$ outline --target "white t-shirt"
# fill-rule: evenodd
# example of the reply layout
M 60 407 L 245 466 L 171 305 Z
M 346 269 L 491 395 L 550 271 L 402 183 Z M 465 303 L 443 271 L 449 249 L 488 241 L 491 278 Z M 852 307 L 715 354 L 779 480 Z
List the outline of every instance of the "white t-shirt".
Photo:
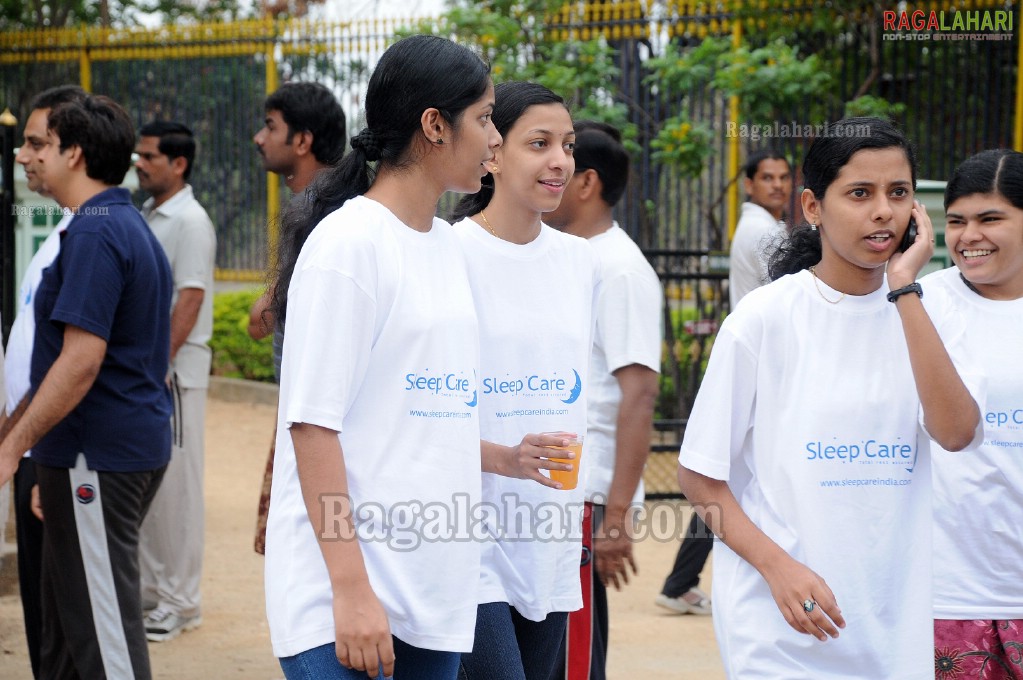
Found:
M 8 414 L 12 413 L 30 388 L 30 369 L 35 330 L 35 319 L 34 306 L 35 292 L 41 280 L 43 270 L 53 262 L 60 250 L 60 235 L 70 225 L 73 215 L 65 214 L 54 230 L 50 232 L 31 259 L 19 287 L 16 313 L 7 344 L 5 363 L 6 385 L 6 406 Z
M 740 216 L 730 249 L 729 293 L 731 310 L 735 308 L 739 300 L 753 290 L 769 282 L 768 269 L 768 259 L 771 249 L 783 237 L 786 225 L 783 221 L 776 220 L 764 207 L 751 202 L 744 202 L 741 207 Z
M 865 296 L 847 296 L 837 305 L 822 300 L 807 270 L 756 289 L 722 324 L 684 436 L 680 464 L 713 479 L 726 480 L 748 517 L 787 553 L 819 574 L 833 590 L 847 624 L 839 638 L 823 642 L 788 627 L 762 575 L 722 543 L 718 547 L 713 565 L 714 624 L 728 678 L 852 678 L 905 680 L 933 678 L 931 607 L 931 476 L 926 434 L 919 422 L 919 403 L 897 307 L 886 300 L 887 286 Z M 841 294 L 819 281 L 822 294 L 836 300 Z
M 351 501 L 370 583 L 385 610 L 394 636 L 415 647 L 467 653 L 473 647 L 480 546 L 471 531 L 469 513 L 479 503 L 481 465 L 477 409 L 478 331 L 465 267 L 450 225 L 436 218 L 430 232 L 418 232 L 405 225 L 380 203 L 357 196 L 329 215 L 313 230 L 299 257 L 289 291 L 272 495 L 267 530 L 266 569 L 267 611 L 274 654 L 282 658 L 335 641 L 331 583 L 303 501 L 289 426 L 298 421 L 339 431 Z M 326 512 L 335 512 L 340 499 L 325 499 Z
M 205 210 L 194 197 L 192 187 L 187 185 L 156 209 L 152 209 L 153 199 L 148 199 L 143 206 L 142 213 L 168 258 L 173 272 L 174 288 L 172 307 L 177 304 L 179 291 L 187 288 L 204 290 L 204 294 L 198 317 L 186 340 L 179 349 L 174 360 L 173 368 L 181 387 L 203 389 L 208 386 L 212 351 L 207 344 L 212 334 L 213 320 L 213 284 L 216 237 L 212 223 Z
M 639 248 L 616 223 L 610 229 L 589 239 L 598 258 L 602 274 L 601 291 L 596 303 L 596 327 L 590 365 L 590 391 L 588 397 L 588 420 L 585 444 L 588 466 L 587 501 L 605 504 L 613 478 L 616 456 L 616 427 L 622 392 L 613 372 L 622 367 L 638 364 L 659 372 L 662 345 L 661 318 L 663 295 L 658 277 Z M 642 500 L 642 480 L 636 492 Z
M 966 330 L 965 343 L 951 356 L 958 367 L 968 362 L 986 378 L 983 399 L 979 399 L 985 431 L 984 443 L 975 451 L 951 453 L 932 442 L 935 523 L 934 536 L 934 618 L 968 620 L 1002 620 L 1023 618 L 1023 591 L 1019 585 L 1023 574 L 1023 333 L 1023 299 L 1000 301 L 987 299 L 968 289 L 955 267 L 933 273 L 921 280 L 930 314 L 935 317 L 952 312 L 962 316 Z
M 480 327 L 481 364 L 479 401 L 481 438 L 501 445 L 516 446 L 527 433 L 565 431 L 583 434 L 585 430 L 593 299 L 599 276 L 596 261 L 588 242 L 543 225 L 539 236 L 524 246 L 500 240 L 467 218 L 454 226 L 466 258 Z M 483 499 L 496 509 L 484 521 L 490 540 L 482 545 L 480 603 L 508 602 L 529 620 L 542 621 L 551 612 L 574 611 L 582 606 L 579 570 L 581 547 L 581 528 L 588 446 L 585 439 L 579 484 L 575 490 L 552 490 L 532 481 L 483 473 Z

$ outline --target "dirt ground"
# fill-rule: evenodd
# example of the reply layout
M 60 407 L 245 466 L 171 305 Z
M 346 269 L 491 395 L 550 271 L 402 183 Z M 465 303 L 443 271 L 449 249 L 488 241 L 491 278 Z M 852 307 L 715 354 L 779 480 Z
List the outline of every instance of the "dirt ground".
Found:
M 207 532 L 203 584 L 203 626 L 169 642 L 149 645 L 156 680 L 215 679 L 275 680 L 284 677 L 271 651 L 263 597 L 263 558 L 252 551 L 253 527 L 261 479 L 275 414 L 273 406 L 210 399 L 207 420 L 206 511 Z M 677 543 L 648 538 L 637 544 L 638 576 L 623 591 L 610 593 L 611 623 L 608 677 L 613 680 L 641 677 L 650 680 L 717 680 L 724 677 L 709 616 L 673 615 L 652 604 L 674 559 Z M 0 598 L 0 677 L 4 680 L 31 680 L 17 594 Z M 709 562 L 702 585 L 709 588 Z

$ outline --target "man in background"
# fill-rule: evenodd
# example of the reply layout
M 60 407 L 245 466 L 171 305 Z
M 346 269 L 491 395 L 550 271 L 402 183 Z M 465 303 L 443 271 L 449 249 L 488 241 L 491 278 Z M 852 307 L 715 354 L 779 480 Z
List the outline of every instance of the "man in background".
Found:
M 127 112 L 107 97 L 87 96 L 83 100 L 56 105 L 48 115 L 46 135 L 26 170 L 37 174 L 55 200 L 75 215 L 63 235 L 57 259 L 43 272 L 34 307 L 37 321 L 31 359 L 29 401 L 0 445 L 0 485 L 12 476 L 24 451 L 32 449 L 44 522 L 41 583 L 42 635 L 39 676 L 46 678 L 151 678 L 141 603 L 138 564 L 138 532 L 169 460 L 171 403 L 167 385 L 172 279 L 167 257 L 120 184 L 130 166 L 136 136 Z
M 43 270 L 53 262 L 60 248 L 60 237 L 70 223 L 73 215 L 66 211 L 61 219 L 39 247 L 31 259 L 19 287 L 16 313 L 8 341 L 5 363 L 6 385 L 6 410 L 0 410 L 0 421 L 11 418 L 0 426 L 0 440 L 17 418 L 15 410 L 27 406 L 30 383 L 30 365 L 35 332 L 34 302 Z M 31 494 L 36 482 L 35 468 L 28 451 L 20 460 L 13 482 L 19 584 L 26 638 L 33 676 L 39 678 L 41 628 L 40 589 L 43 531 L 43 524 L 31 511 Z M 63 103 L 83 100 L 88 94 L 77 84 L 53 87 L 37 95 L 30 105 L 30 113 L 24 129 L 24 140 L 15 160 L 23 165 L 28 189 L 45 197 L 51 196 L 44 186 L 40 174 L 34 169 L 37 154 L 47 143 L 48 117 L 52 109 Z
M 729 283 L 730 307 L 734 309 L 739 300 L 752 290 L 768 282 L 767 261 L 771 248 L 784 236 L 786 225 L 783 219 L 784 210 L 788 206 L 793 186 L 793 179 L 788 161 L 779 153 L 767 150 L 754 153 L 746 163 L 743 185 L 749 201 L 742 203 L 738 224 L 731 245 Z
M 628 534 L 629 510 L 635 500 L 642 501 L 641 478 L 648 454 L 655 402 L 658 395 L 662 337 L 661 328 L 662 292 L 658 277 L 637 246 L 613 219 L 613 209 L 623 194 L 628 180 L 629 160 L 618 130 L 601 122 L 576 122 L 575 170 L 557 210 L 544 216 L 545 221 L 565 232 L 590 240 L 602 268 L 601 288 L 595 307 L 596 326 L 590 368 L 592 387 L 588 402 L 585 463 L 589 470 L 586 493 L 589 533 L 584 522 L 584 557 L 581 569 L 584 608 L 569 615 L 565 677 L 569 680 L 604 680 L 608 637 L 607 584 L 620 589 L 635 570 L 632 537 Z M 593 559 L 586 559 L 587 546 Z
M 200 586 L 204 543 L 204 446 L 206 402 L 212 352 L 207 344 L 213 332 L 213 273 L 217 239 L 210 218 L 195 197 L 189 183 L 197 145 L 190 129 L 179 122 L 157 121 L 142 126 L 136 152 L 138 159 L 135 165 L 140 188 L 150 194 L 141 211 L 170 262 L 174 284 L 170 331 L 170 383 L 174 405 L 172 458 L 141 530 L 139 551 L 142 594 L 147 639 L 157 642 L 169 640 L 201 624 Z
M 265 105 L 265 125 L 253 138 L 267 171 L 284 175 L 286 185 L 296 195 L 301 195 L 320 171 L 339 162 L 345 150 L 346 118 L 340 104 L 331 92 L 320 83 L 286 83 L 267 98 Z M 273 283 L 251 307 L 248 331 L 253 339 L 259 340 L 273 333 L 273 357 L 275 378 L 279 382 L 283 343 L 283 335 L 268 310 L 273 294 Z M 265 549 L 265 534 L 272 480 L 274 445 L 272 441 L 259 502 L 254 550 L 261 555 Z
M 282 175 L 288 188 L 296 195 L 304 191 L 319 170 L 335 164 L 341 159 L 345 146 L 346 124 L 345 115 L 336 97 L 322 83 L 296 82 L 283 85 L 266 99 L 264 126 L 256 134 L 253 139 L 266 171 Z

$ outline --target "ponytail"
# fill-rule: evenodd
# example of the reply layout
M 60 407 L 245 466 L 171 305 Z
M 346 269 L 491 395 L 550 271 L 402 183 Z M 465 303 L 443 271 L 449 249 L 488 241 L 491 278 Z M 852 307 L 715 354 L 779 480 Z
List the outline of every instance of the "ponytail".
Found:
M 372 180 L 365 151 L 355 145 L 352 151 L 343 158 L 339 164 L 322 170 L 302 195 L 294 198 L 282 213 L 275 282 L 271 305 L 271 309 L 280 329 L 284 326 L 290 282 L 302 247 L 317 224 L 351 198 L 365 194 L 368 190 Z
M 769 257 L 768 268 L 769 278 L 774 281 L 788 274 L 797 273 L 820 262 L 822 255 L 821 237 L 819 231 L 806 224 L 802 224 L 794 228 Z

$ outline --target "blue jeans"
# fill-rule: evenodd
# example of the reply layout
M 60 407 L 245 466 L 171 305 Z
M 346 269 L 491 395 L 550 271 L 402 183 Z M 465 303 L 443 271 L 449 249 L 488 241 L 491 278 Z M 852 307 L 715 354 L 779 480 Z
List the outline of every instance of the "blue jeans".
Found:
M 411 646 L 392 636 L 396 660 L 393 680 L 454 680 L 457 676 L 460 653 L 428 650 Z M 342 666 L 336 656 L 335 643 L 329 643 L 300 653 L 296 655 L 278 659 L 288 680 L 368 680 L 369 676 L 365 671 L 351 670 Z M 382 670 L 376 680 L 385 680 Z
M 481 604 L 478 609 L 473 652 L 461 656 L 460 680 L 551 680 L 557 671 L 559 652 L 567 628 L 567 612 L 550 613 L 544 621 L 536 622 L 526 619 L 506 602 Z

